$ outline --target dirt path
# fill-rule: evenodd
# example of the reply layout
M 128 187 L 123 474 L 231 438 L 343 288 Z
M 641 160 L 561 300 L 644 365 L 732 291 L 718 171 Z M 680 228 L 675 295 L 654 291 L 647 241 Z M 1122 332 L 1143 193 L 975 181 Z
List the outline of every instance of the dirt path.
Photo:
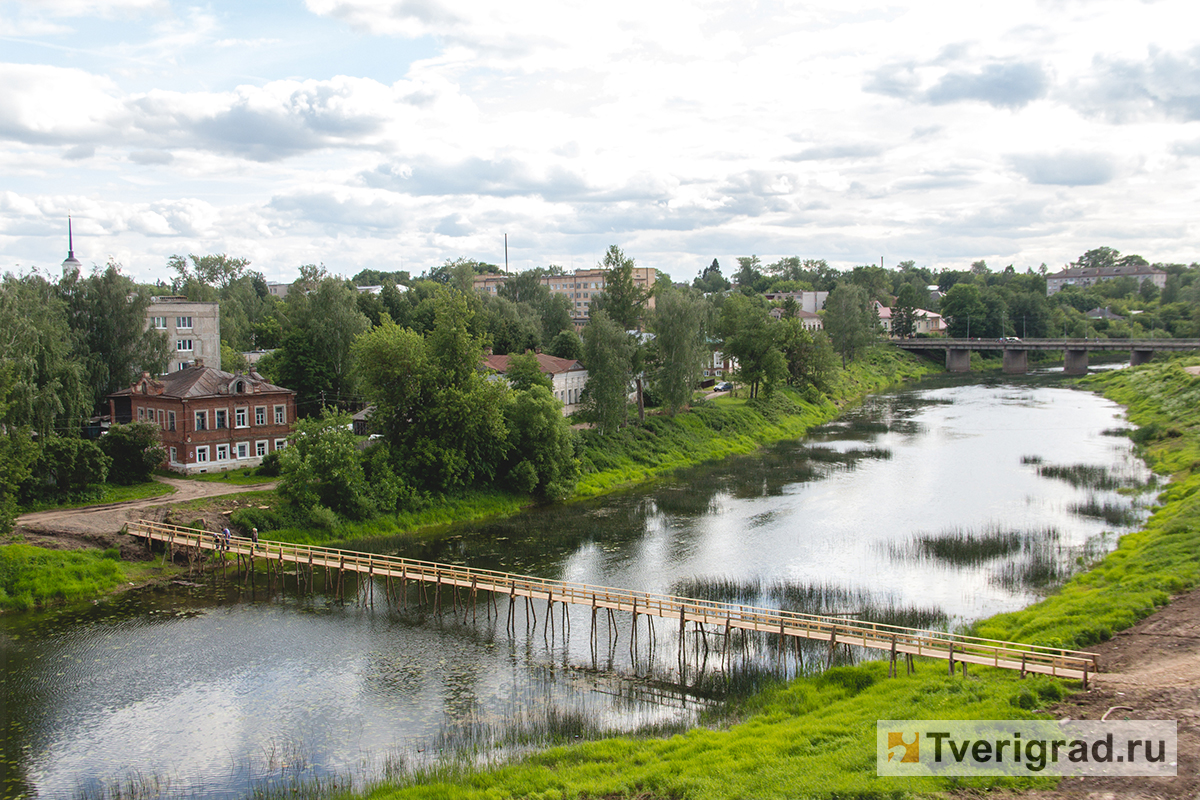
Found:
M 1099 653 L 1101 669 L 1090 691 L 1080 693 L 1051 710 L 1061 718 L 1098 720 L 1113 707 L 1126 707 L 1109 712 L 1109 719 L 1174 720 L 1178 722 L 1178 773 L 1176 778 L 1066 778 L 1055 791 L 1016 794 L 994 793 L 990 796 L 1028 800 L 1110 800 L 1118 798 L 1154 798 L 1195 800 L 1200 797 L 1200 588 L 1175 598 L 1171 604 L 1107 642 L 1087 649 Z
M 29 513 L 18 517 L 14 533 L 28 543 L 54 549 L 72 549 L 84 547 L 120 547 L 124 553 L 127 537 L 120 536 L 121 529 L 129 521 L 141 518 L 161 520 L 171 505 L 197 499 L 273 489 L 277 485 L 273 482 L 247 486 L 157 477 L 155 479 L 174 488 L 174 493 L 152 498 L 71 509 Z

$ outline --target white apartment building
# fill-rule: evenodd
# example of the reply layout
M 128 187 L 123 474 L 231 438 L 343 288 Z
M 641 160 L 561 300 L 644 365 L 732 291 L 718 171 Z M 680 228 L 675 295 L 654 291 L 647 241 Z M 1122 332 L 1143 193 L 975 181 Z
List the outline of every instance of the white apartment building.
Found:
M 196 302 L 180 296 L 159 296 L 153 298 L 146 312 L 147 324 L 150 329 L 162 331 L 171 346 L 171 357 L 167 372 L 174 372 L 196 364 L 201 359 L 204 365 L 219 370 L 221 365 L 219 304 L 215 302 Z

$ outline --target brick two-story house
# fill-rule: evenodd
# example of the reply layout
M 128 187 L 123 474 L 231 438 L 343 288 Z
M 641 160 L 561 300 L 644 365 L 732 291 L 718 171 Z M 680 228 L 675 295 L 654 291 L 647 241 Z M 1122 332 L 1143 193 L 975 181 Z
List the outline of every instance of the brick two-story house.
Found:
M 185 473 L 217 471 L 259 465 L 266 454 L 284 448 L 295 419 L 295 392 L 269 383 L 253 369 L 247 374 L 227 373 L 201 364 L 173 372 L 156 379 L 145 373 L 129 388 L 109 395 L 110 412 L 115 423 L 149 422 L 159 426 L 161 443 L 167 452 L 166 468 Z

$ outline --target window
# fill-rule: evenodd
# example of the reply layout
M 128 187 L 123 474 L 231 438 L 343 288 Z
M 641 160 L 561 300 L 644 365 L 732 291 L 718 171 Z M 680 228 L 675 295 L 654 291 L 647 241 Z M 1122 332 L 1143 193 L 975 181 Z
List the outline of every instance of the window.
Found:
M 166 317 L 154 316 L 156 317 L 152 317 L 152 327 L 156 329 L 166 329 L 167 325 Z
M 209 459 L 209 450 L 208 446 L 196 447 L 196 461 L 199 463 L 207 463 Z
M 178 339 L 176 345 L 177 351 L 184 352 L 188 352 L 193 351 L 193 341 L 190 339 Z
M 170 463 L 178 463 L 177 458 L 177 447 L 169 447 L 169 459 Z
M 229 459 L 229 445 L 223 445 L 225 444 L 216 446 L 216 461 L 224 461 Z
M 239 428 L 243 428 L 248 426 L 247 420 L 248 416 L 246 408 L 237 408 L 235 411 L 235 425 Z
M 164 419 L 164 413 L 162 409 L 156 409 L 156 419 L 158 426 L 162 427 Z
M 236 457 L 239 459 L 244 459 L 249 457 L 249 444 L 244 442 L 236 444 Z
M 276 405 L 274 408 L 274 424 L 279 425 L 286 424 L 286 406 L 280 405 Z
M 286 439 L 275 439 L 274 442 L 274 448 L 276 451 L 284 449 L 287 443 Z
M 145 417 L 145 409 L 141 407 L 138 407 L 137 411 L 138 421 L 144 421 Z
M 256 456 L 261 457 L 265 456 L 267 454 L 268 442 L 265 440 L 261 440 L 256 442 L 255 448 Z
M 174 411 L 167 411 L 167 429 L 170 431 L 176 431 L 176 415 Z
M 215 410 L 215 429 L 224 429 L 228 427 L 228 413 L 226 409 Z
M 255 426 L 262 426 L 266 425 L 266 407 L 255 407 Z
M 191 316 L 178 316 L 176 319 L 176 328 L 183 329 L 191 329 L 193 326 Z
M 195 411 L 195 424 L 194 429 L 197 431 L 202 431 L 207 430 L 207 411 Z

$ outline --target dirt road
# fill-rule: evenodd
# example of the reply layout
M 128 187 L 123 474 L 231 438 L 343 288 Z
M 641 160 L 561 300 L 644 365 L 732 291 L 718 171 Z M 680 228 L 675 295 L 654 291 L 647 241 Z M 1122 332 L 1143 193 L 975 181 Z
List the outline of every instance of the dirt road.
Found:
M 174 493 L 153 498 L 64 510 L 55 510 L 25 514 L 17 518 L 15 533 L 29 543 L 56 549 L 121 546 L 118 535 L 122 527 L 131 520 L 142 518 L 161 519 L 168 505 L 202 498 L 273 489 L 275 482 L 247 486 L 157 477 L 158 481 L 173 487 Z
M 1032 800 L 1106 800 L 1134 798 L 1200 799 L 1200 588 L 1175 598 L 1172 603 L 1109 641 L 1086 649 L 1099 653 L 1102 672 L 1096 675 L 1091 690 L 1075 695 L 1051 711 L 1061 718 L 1098 720 L 1111 709 L 1109 720 L 1176 720 L 1178 724 L 1178 773 L 1176 778 L 1065 778 L 1055 792 L 993 793 L 992 797 Z

